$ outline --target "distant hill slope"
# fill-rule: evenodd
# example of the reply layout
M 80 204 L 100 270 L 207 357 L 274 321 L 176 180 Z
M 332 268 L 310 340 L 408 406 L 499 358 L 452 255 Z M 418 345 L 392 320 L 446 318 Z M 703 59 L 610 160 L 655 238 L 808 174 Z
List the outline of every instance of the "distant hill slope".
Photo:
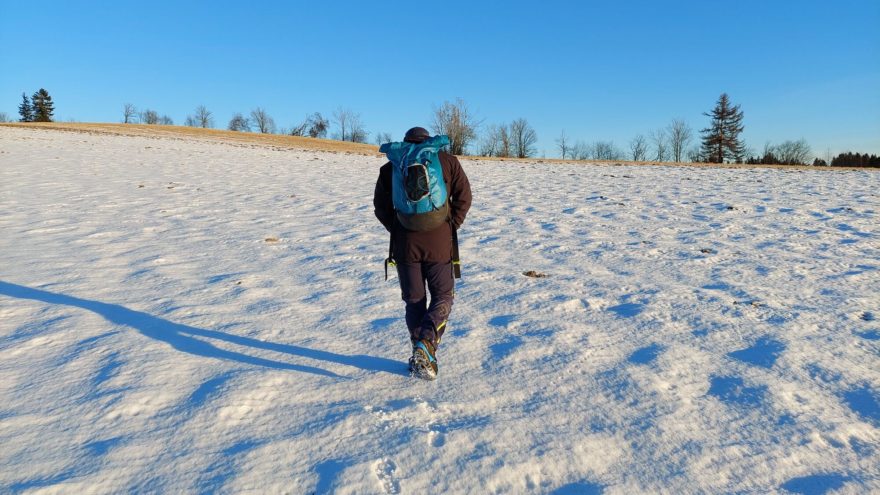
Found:
M 276 134 L 266 134 L 180 126 L 110 123 L 68 123 L 62 122 L 40 123 L 0 123 L 0 126 L 46 129 L 97 134 L 102 134 L 180 139 L 185 138 L 190 139 L 213 140 L 227 143 L 332 152 L 340 152 L 371 156 L 381 156 L 376 145 Z M 774 165 L 717 164 L 683 162 L 637 162 L 625 160 L 565 160 L 535 157 L 525 158 L 509 158 L 468 156 L 467 159 L 506 162 L 555 163 L 585 163 L 601 165 L 640 165 L 724 168 L 772 168 L 817 170 L 865 170 L 863 168 Z
M 267 134 L 178 126 L 110 123 L 70 123 L 52 122 L 50 123 L 9 123 L 0 125 L 101 134 L 132 136 L 179 138 L 192 138 L 208 140 L 279 147 L 285 148 L 345 152 L 367 155 L 378 155 L 378 146 L 333 140 L 275 134 Z

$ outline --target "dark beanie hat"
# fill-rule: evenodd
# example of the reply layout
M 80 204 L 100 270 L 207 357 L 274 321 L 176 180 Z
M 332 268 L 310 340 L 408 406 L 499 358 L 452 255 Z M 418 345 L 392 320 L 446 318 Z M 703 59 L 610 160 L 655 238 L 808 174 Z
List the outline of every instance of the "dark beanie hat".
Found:
M 404 138 L 404 142 L 418 144 L 423 142 L 431 137 L 430 133 L 425 129 L 421 127 L 413 127 L 407 131 Z

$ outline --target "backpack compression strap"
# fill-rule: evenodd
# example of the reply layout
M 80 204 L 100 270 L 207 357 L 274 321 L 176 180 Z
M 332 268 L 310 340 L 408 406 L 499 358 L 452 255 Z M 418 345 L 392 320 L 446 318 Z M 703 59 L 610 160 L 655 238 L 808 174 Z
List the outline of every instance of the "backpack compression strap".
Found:
M 450 223 L 450 227 L 452 227 L 453 253 L 452 260 L 454 279 L 461 279 L 461 274 L 459 254 L 459 250 L 457 233 L 457 229 Z
M 389 242 L 389 254 L 384 263 L 385 273 L 385 281 L 389 280 L 388 279 L 388 270 L 389 266 L 396 267 L 396 263 L 393 257 L 393 232 Z

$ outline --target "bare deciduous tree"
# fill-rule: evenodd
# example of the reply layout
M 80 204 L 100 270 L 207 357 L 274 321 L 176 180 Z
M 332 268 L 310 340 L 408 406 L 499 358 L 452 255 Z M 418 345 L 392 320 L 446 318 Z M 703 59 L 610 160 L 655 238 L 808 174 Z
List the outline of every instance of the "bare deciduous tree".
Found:
M 593 153 L 591 145 L 579 140 L 572 146 L 570 153 L 573 160 L 586 160 L 591 158 Z
M 291 128 L 289 132 L 284 133 L 294 136 L 305 136 L 308 130 L 310 124 L 310 120 L 308 116 L 299 124 L 295 125 Z
M 507 125 L 503 125 L 499 127 L 499 147 L 497 157 L 512 157 L 512 147 L 511 136 Z
M 159 119 L 159 124 L 164 125 L 174 125 L 173 119 L 169 116 L 166 114 L 167 115 L 162 115 Z
M 668 125 L 666 132 L 668 137 L 668 141 L 672 159 L 675 162 L 681 162 L 685 151 L 693 136 L 693 131 L 683 120 L 675 119 Z
M 560 149 L 561 157 L 564 161 L 570 153 L 571 148 L 571 144 L 566 135 L 564 130 L 562 130 L 560 137 L 556 140 L 557 146 Z
M 350 120 L 350 141 L 357 143 L 366 143 L 368 136 L 368 134 L 361 123 L 359 114 L 356 114 L 355 117 Z
M 651 134 L 651 139 L 655 147 L 654 161 L 663 162 L 668 159 L 668 145 L 666 133 L 664 129 L 659 129 Z
M 244 132 L 248 132 L 251 130 L 250 123 L 241 113 L 236 113 L 232 118 L 229 123 L 227 129 L 233 131 Z
M 123 119 L 124 117 L 123 123 L 127 124 L 129 123 L 133 123 L 135 118 L 137 115 L 137 110 L 134 104 L 129 103 L 125 103 L 123 107 Z
M 780 163 L 792 165 L 801 164 L 806 164 L 811 154 L 811 149 L 806 140 L 802 139 L 795 141 L 788 140 L 775 147 L 775 153 Z
M 275 128 L 275 123 L 273 118 L 261 107 L 257 107 L 251 111 L 250 115 L 252 119 L 250 119 L 261 133 L 266 134 L 274 132 Z
M 773 145 L 769 142 L 765 142 L 763 153 L 761 156 L 752 157 L 753 150 L 746 148 L 743 152 L 750 156 L 746 161 L 748 164 L 773 164 L 796 165 L 806 165 L 811 158 L 813 158 L 811 149 L 806 140 L 802 138 L 796 141 L 788 140 L 778 145 Z M 813 163 L 827 163 L 817 158 Z
M 142 123 L 147 124 L 154 125 L 159 123 L 159 116 L 157 112 L 153 110 L 148 109 L 140 112 L 140 119 Z
M 367 139 L 367 133 L 362 124 L 360 114 L 345 108 L 339 107 L 333 114 L 333 118 L 339 128 L 339 132 L 334 135 L 334 139 L 359 143 L 364 143 Z
M 435 133 L 448 135 L 450 142 L 450 153 L 460 155 L 464 153 L 468 146 L 476 138 L 476 129 L 479 124 L 475 117 L 471 114 L 463 99 L 459 98 L 453 103 L 447 101 L 434 110 L 432 126 Z
M 592 145 L 593 158 L 597 160 L 619 160 L 621 157 L 621 152 L 617 149 L 612 141 L 604 142 L 606 141 L 597 141 Z
M 194 118 L 196 123 L 199 127 L 206 128 L 213 128 L 214 124 L 212 114 L 204 105 L 200 105 L 196 107 L 195 112 Z
M 515 151 L 516 145 L 514 142 L 513 133 L 510 126 L 504 124 L 500 125 L 493 124 L 487 127 L 482 139 L 479 143 L 479 147 L 478 151 L 481 156 L 491 156 L 504 158 L 515 156 Z
M 376 135 L 375 144 L 379 145 L 393 141 L 392 135 L 388 132 L 378 132 Z
M 646 138 L 641 134 L 637 134 L 630 142 L 630 150 L 633 161 L 643 161 L 646 159 L 648 150 L 648 144 Z
M 333 112 L 333 120 L 339 127 L 339 140 L 344 141 L 350 140 L 351 132 L 351 124 L 356 115 L 352 110 L 340 107 Z
M 520 118 L 513 121 L 510 125 L 510 134 L 513 147 L 513 153 L 518 158 L 526 158 L 532 156 L 535 152 L 535 144 L 537 141 L 537 135 L 533 128 L 528 123 L 525 118 Z
M 11 122 L 11 121 L 7 113 L 3 112 L 0 112 L 0 122 L 5 123 Z
M 771 142 L 770 141 L 766 141 L 763 150 L 763 157 L 773 156 L 774 159 L 775 157 L 775 149 Z
M 479 148 L 478 152 L 480 156 L 484 156 L 488 157 L 499 156 L 498 154 L 500 147 L 500 131 L 498 126 L 493 124 L 487 127 L 485 132 L 479 144 Z

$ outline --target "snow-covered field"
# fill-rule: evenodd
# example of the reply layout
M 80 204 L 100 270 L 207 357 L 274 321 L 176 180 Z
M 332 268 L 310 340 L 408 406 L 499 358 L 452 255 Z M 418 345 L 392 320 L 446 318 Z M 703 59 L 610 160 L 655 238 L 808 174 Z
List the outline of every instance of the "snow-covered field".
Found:
M 880 491 L 880 184 L 879 172 L 568 165 L 463 161 L 476 201 L 461 234 L 464 273 L 440 356 L 438 381 L 420 382 L 405 373 L 409 347 L 396 280 L 382 280 L 388 237 L 372 215 L 372 192 L 381 158 L 184 140 L 99 135 L 0 127 L 0 492 L 129 493 L 600 493 L 864 493 Z M 528 269 L 549 275 L 544 278 L 525 277 Z

